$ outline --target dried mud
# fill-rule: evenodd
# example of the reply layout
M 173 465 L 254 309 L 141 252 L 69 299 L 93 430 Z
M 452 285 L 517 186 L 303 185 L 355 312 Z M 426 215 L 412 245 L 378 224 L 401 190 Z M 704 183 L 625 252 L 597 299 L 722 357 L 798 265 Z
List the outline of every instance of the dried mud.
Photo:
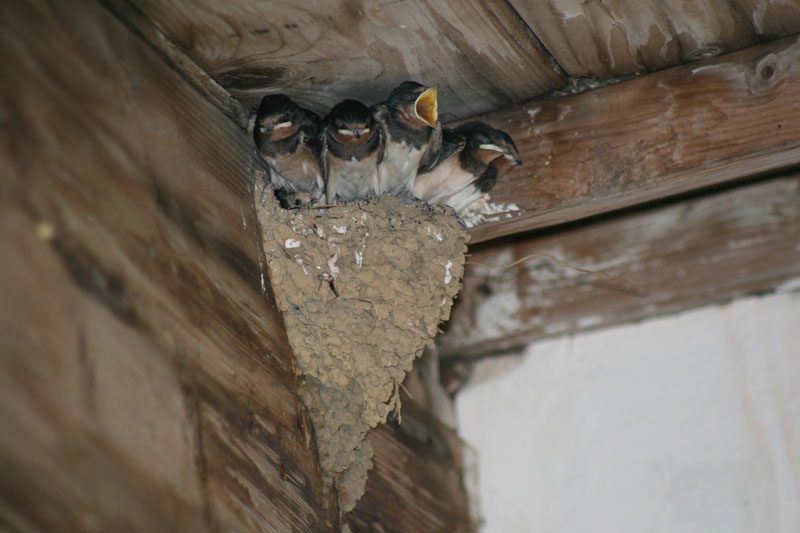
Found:
M 413 362 L 432 341 L 441 322 L 449 318 L 451 305 L 461 286 L 467 237 L 455 217 L 442 209 L 407 204 L 393 197 L 326 209 L 289 211 L 279 208 L 270 191 L 255 190 L 255 201 L 261 227 L 269 277 L 295 354 L 296 373 L 301 377 L 301 395 L 312 417 L 322 469 L 336 488 L 343 513 L 352 509 L 363 492 L 373 452 L 364 439 L 366 432 L 400 408 L 398 388 Z

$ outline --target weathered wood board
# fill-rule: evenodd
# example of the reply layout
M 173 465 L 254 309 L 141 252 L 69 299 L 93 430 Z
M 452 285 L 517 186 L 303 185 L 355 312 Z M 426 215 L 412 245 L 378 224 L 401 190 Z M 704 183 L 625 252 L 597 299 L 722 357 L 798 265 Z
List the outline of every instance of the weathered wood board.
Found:
M 519 265 L 503 270 L 472 264 L 466 272 L 463 291 L 453 310 L 447 333 L 441 339 L 441 358 L 473 358 L 518 349 L 529 342 L 550 336 L 591 330 L 726 301 L 745 295 L 766 292 L 782 286 L 787 290 L 800 289 L 800 175 L 794 174 L 642 210 L 533 234 L 525 238 L 511 239 L 473 248 L 469 262 L 503 267 L 519 260 Z M 578 268 L 557 263 L 554 258 Z
M 464 533 L 478 530 L 464 482 L 465 470 L 464 462 L 465 445 L 457 435 L 406 394 L 402 394 L 402 424 L 386 424 L 375 428 L 368 433 L 367 440 L 375 450 L 375 464 L 368 479 L 366 492 L 353 511 L 346 516 L 353 531 L 381 531 L 399 533 Z
M 800 163 L 800 41 L 793 37 L 696 64 L 683 65 L 581 94 L 528 104 L 482 117 L 488 122 L 510 133 L 519 147 L 524 164 L 500 180 L 490 196 L 494 204 L 515 206 L 470 230 L 473 243 L 527 230 L 544 227 L 761 174 L 780 171 Z
M 518 103 L 562 85 L 565 79 L 551 68 L 549 59 L 512 9 L 504 1 L 454 0 L 437 1 L 417 0 L 386 2 L 371 0 L 355 3 L 343 1 L 312 2 L 240 0 L 236 2 L 131 0 L 143 13 L 152 18 L 177 45 L 235 97 L 252 110 L 267 92 L 285 92 L 310 108 L 324 114 L 337 102 L 346 98 L 362 99 L 368 105 L 384 99 L 395 85 L 407 79 L 440 86 L 440 111 L 444 119 L 462 118 Z
M 745 48 L 759 43 L 800 33 L 800 3 L 781 0 L 694 0 L 690 2 L 663 2 L 658 0 L 585 2 L 565 2 L 561 0 L 510 0 L 511 4 L 565 71 L 572 76 L 617 77 L 675 65 L 687 61 L 701 59 Z
M 296 397 L 296 379 L 283 326 L 259 267 L 259 237 L 249 189 L 260 164 L 245 134 L 148 46 L 98 4 L 34 1 L 2 4 L 0 58 L 6 73 L 0 82 L 2 113 L 0 220 L 0 469 L 0 529 L 63 531 L 303 531 L 335 529 L 338 519 L 333 497 L 324 489 L 306 413 Z

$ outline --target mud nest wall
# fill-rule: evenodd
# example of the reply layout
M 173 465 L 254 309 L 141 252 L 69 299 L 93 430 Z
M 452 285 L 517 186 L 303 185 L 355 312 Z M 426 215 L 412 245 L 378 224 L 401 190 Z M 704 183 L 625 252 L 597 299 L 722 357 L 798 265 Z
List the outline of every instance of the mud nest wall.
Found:
M 301 395 L 313 421 L 322 469 L 337 491 L 342 511 L 350 511 L 363 492 L 373 452 L 364 439 L 366 432 L 400 408 L 398 388 L 413 362 L 432 341 L 441 322 L 449 318 L 452 302 L 461 287 L 467 236 L 454 216 L 439 208 L 410 205 L 388 195 L 369 202 L 323 209 L 282 210 L 268 189 L 255 191 L 255 201 L 261 227 L 268 272 L 295 356 L 296 372 L 301 378 Z

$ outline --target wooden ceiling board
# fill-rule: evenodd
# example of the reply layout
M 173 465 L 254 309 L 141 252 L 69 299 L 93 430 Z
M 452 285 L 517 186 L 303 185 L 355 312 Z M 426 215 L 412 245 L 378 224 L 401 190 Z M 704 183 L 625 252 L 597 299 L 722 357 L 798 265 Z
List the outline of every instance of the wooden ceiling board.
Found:
M 597 1 L 559 0 L 509 0 L 512 5 L 563 69 L 571 76 L 615 77 L 644 72 L 741 49 L 768 40 L 773 40 L 800 32 L 800 3 L 795 0 L 681 0 L 643 0 L 635 2 L 624 0 Z
M 733 0 L 732 3 L 742 12 L 748 15 L 754 30 L 761 40 L 766 41 L 773 40 L 795 34 L 800 32 L 800 0 Z
M 395 85 L 409 78 L 428 84 L 440 84 L 440 112 L 444 121 L 465 117 L 516 104 L 564 85 L 564 79 L 551 68 L 550 60 L 515 12 L 503 1 L 460 0 L 350 1 L 307 2 L 239 0 L 233 3 L 210 0 L 164 2 L 160 0 L 130 0 L 158 24 L 169 37 L 218 82 L 250 109 L 256 108 L 261 97 L 268 92 L 284 92 L 321 114 L 343 98 L 356 98 L 370 104 L 384 99 Z

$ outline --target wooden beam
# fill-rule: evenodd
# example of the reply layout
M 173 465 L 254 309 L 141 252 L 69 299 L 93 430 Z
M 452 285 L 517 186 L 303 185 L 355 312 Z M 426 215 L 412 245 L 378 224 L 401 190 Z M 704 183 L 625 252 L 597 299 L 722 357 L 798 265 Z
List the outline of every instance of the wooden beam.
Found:
M 471 229 L 472 243 L 571 221 L 614 210 L 760 174 L 782 170 L 800 164 L 800 74 L 800 43 L 797 38 L 789 38 L 707 61 L 684 65 L 577 95 L 536 103 L 484 116 L 484 120 L 510 133 L 519 146 L 525 164 L 501 180 L 491 194 L 493 203 L 516 206 Z
M 96 2 L 84 2 L 79 9 L 60 1 L 33 0 L 0 6 L 0 60 L 12 74 L 0 83 L 1 116 L 0 179 L 0 365 L 0 529 L 92 531 L 242 531 L 335 530 L 339 524 L 335 501 L 321 474 L 307 414 L 298 399 L 291 353 L 281 319 L 261 270 L 260 238 L 252 201 L 252 183 L 261 164 L 248 137 L 142 40 Z
M 800 289 L 800 174 L 793 174 L 691 199 L 536 234 L 521 240 L 510 239 L 474 248 L 461 295 L 454 308 L 444 336 L 440 338 L 441 359 L 468 359 L 519 349 L 526 343 L 551 336 L 576 333 L 722 302 L 745 295 L 770 291 Z M 500 266 L 520 262 L 509 269 L 490 269 L 478 264 Z
M 477 530 L 477 521 L 471 513 L 470 498 L 464 486 L 466 446 L 457 435 L 423 407 L 403 393 L 402 398 L 402 422 L 382 425 L 368 432 L 367 440 L 375 450 L 374 465 L 369 474 L 366 492 L 353 511 L 345 517 L 352 531 L 390 531 L 398 533 L 415 533 L 423 531 L 433 533 L 467 533 Z

